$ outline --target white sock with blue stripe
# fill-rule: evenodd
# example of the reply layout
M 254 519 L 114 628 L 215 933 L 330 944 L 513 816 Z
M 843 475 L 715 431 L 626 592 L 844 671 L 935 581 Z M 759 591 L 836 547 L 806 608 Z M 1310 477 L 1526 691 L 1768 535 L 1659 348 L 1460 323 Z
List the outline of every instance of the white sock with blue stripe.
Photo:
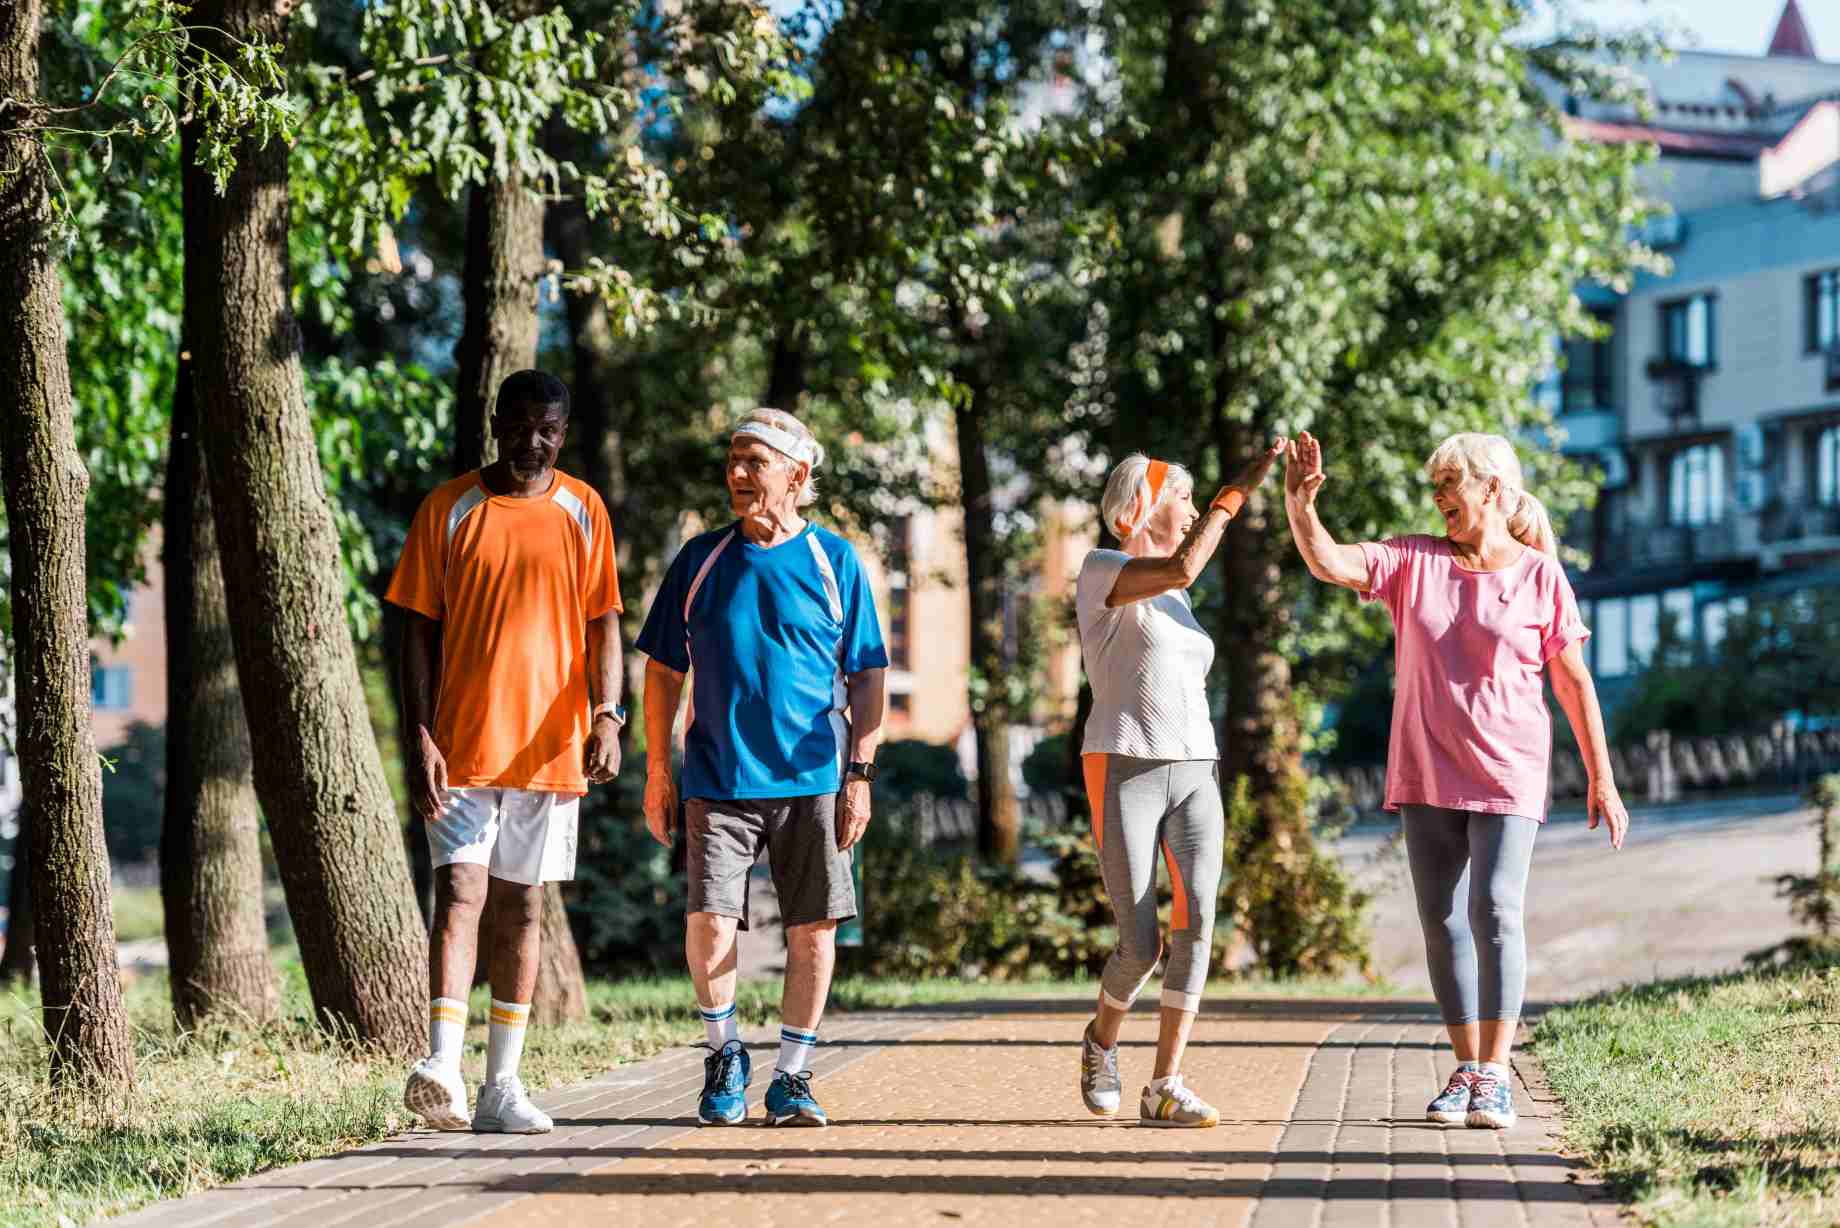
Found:
M 728 1042 L 739 1038 L 735 1003 L 731 1001 L 725 1004 L 704 1008 L 699 1002 L 699 1013 L 706 1027 L 707 1044 L 720 1050 Z
M 808 1030 L 782 1024 L 781 1043 L 776 1069 L 784 1073 L 801 1074 L 808 1070 L 810 1059 L 817 1042 L 816 1028 Z

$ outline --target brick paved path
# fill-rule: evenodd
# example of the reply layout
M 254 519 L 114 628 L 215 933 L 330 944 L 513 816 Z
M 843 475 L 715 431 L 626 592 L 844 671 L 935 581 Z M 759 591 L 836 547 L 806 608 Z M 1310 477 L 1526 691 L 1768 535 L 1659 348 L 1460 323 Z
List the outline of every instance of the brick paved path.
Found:
M 550 1136 L 522 1137 L 415 1133 L 150 1209 L 116 1223 L 167 1228 L 261 1224 L 398 1228 L 406 1225 L 632 1223 L 651 1225 L 986 1224 L 1078 1225 L 1140 1222 L 1145 1214 L 1240 1228 L 1420 1228 L 1608 1228 L 1616 1213 L 1587 1175 L 1554 1152 L 1555 1108 L 1524 1061 L 1516 1093 L 1521 1125 L 1501 1134 L 1426 1124 L 1421 1113 L 1450 1057 L 1428 1006 L 1414 1004 L 1242 999 L 1209 1004 L 1196 1026 L 1187 1066 L 1190 1082 L 1222 1108 L 1222 1125 L 1210 1131 L 1138 1129 L 1131 1109 L 1154 1055 L 1154 1013 L 1141 1009 L 1127 1025 L 1121 1062 L 1128 1111 L 1112 1122 L 1085 1116 L 1074 1083 L 1083 1003 L 1027 1000 L 894 1014 L 834 1016 L 813 1065 L 831 1129 L 770 1131 L 757 1123 L 773 1046 L 764 1032 L 752 1037 L 757 1063 L 749 1126 L 702 1130 L 693 1125 L 702 1051 L 680 1050 L 538 1098 L 558 1123 Z

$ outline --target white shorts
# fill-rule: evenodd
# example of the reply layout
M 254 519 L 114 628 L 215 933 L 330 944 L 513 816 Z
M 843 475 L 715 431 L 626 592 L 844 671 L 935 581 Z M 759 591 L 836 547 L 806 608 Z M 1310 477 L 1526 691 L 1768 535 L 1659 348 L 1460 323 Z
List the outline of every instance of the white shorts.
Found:
M 579 795 L 497 788 L 452 788 L 445 792 L 442 813 L 437 821 L 425 824 L 433 865 L 472 864 L 488 866 L 490 876 L 528 886 L 573 879 L 575 870 Z

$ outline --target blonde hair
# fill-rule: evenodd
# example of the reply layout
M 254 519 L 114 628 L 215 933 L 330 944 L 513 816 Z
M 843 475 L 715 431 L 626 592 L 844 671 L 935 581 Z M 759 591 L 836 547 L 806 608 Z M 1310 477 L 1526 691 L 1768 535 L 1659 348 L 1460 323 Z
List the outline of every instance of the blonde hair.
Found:
M 1507 520 L 1508 531 L 1519 542 L 1550 555 L 1557 555 L 1557 542 L 1548 513 L 1539 499 L 1526 490 L 1522 469 L 1513 445 L 1503 436 L 1481 433 L 1458 433 L 1442 442 L 1426 461 L 1425 472 L 1434 485 L 1446 474 L 1455 472 L 1466 478 L 1499 481 L 1499 500 Z
M 1157 499 L 1144 511 L 1142 519 L 1129 536 L 1116 533 L 1120 519 L 1134 510 L 1140 487 L 1145 482 L 1152 459 L 1141 453 L 1133 453 L 1120 462 L 1111 473 L 1101 499 L 1100 511 L 1105 527 L 1120 537 L 1121 543 L 1142 531 L 1163 501 L 1193 493 L 1194 479 L 1185 467 L 1175 463 L 1170 463 Z
M 824 461 L 825 451 L 811 430 L 793 415 L 785 411 L 769 407 L 758 407 L 747 412 L 735 425 L 736 430 L 749 423 L 758 423 L 785 433 L 809 448 L 811 456 L 807 477 L 797 493 L 796 508 L 806 508 L 817 501 L 816 471 Z M 788 461 L 796 466 L 800 461 L 783 452 Z

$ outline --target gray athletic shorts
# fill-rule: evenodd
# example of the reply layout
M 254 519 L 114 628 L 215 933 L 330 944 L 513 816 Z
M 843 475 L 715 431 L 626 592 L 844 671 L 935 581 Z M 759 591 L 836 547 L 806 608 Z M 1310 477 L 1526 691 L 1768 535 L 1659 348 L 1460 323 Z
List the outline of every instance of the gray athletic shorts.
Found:
M 720 800 L 692 798 L 685 802 L 688 870 L 688 911 L 735 918 L 747 929 L 748 876 L 763 847 L 767 852 L 783 923 L 788 926 L 854 918 L 858 912 L 851 872 L 851 853 L 837 849 L 836 826 L 837 794 L 787 798 Z

